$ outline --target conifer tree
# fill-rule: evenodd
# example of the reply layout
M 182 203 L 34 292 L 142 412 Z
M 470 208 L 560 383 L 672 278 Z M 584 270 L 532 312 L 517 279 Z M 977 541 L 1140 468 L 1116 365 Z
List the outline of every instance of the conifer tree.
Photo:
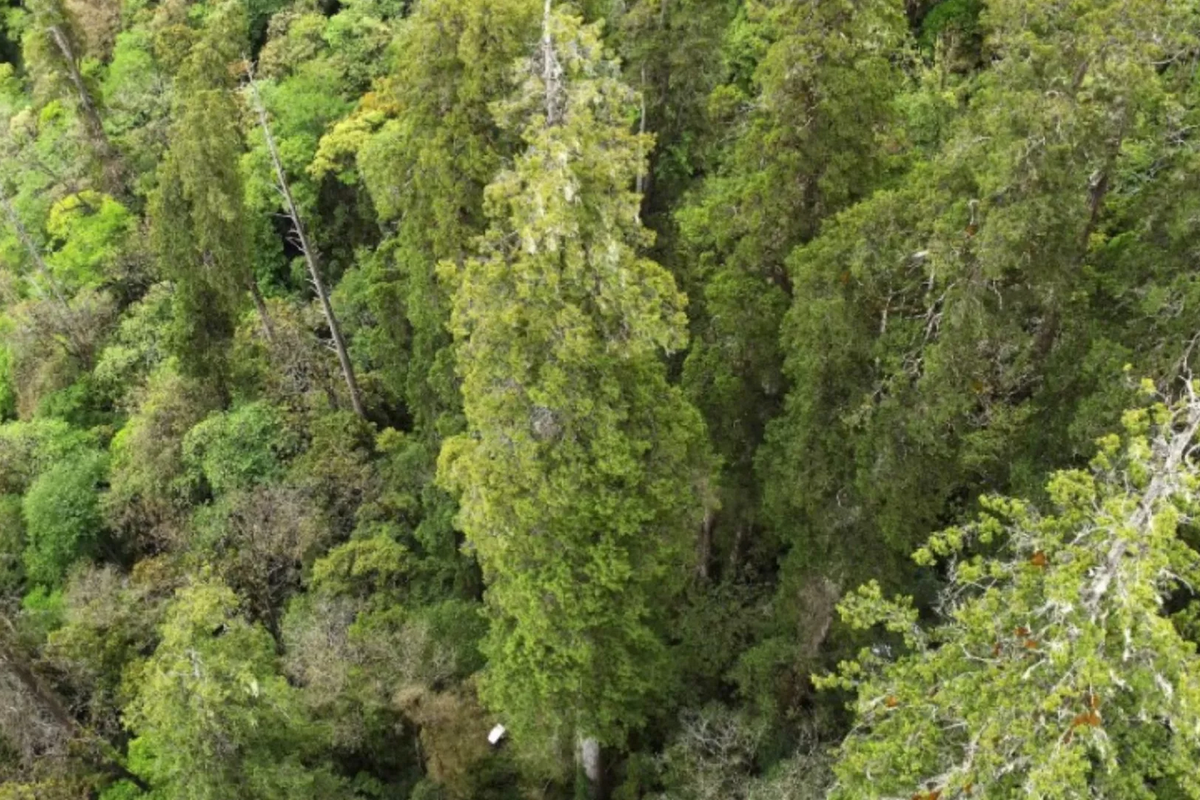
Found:
M 753 0 L 734 24 L 742 35 L 732 39 L 730 59 L 756 59 L 751 75 L 735 73 L 711 95 L 709 111 L 727 125 L 729 143 L 717 167 L 678 215 L 689 290 L 697 308 L 692 312 L 695 336 L 684 367 L 683 382 L 692 401 L 703 411 L 723 463 L 723 549 L 735 562 L 755 521 L 758 499 L 752 463 L 766 425 L 778 411 L 785 389 L 779 328 L 791 294 L 791 277 L 785 261 L 793 248 L 815 236 L 823 219 L 861 198 L 882 181 L 889 159 L 884 147 L 887 124 L 893 119 L 892 101 L 904 79 L 896 66 L 905 40 L 905 21 L 900 0 L 816 0 L 809 2 Z
M 448 332 L 449 300 L 435 273 L 440 260 L 461 261 L 469 254 L 471 243 L 488 225 L 483 210 L 483 189 L 514 150 L 518 137 L 497 127 L 489 106 L 507 96 L 512 85 L 512 65 L 536 41 L 537 0 L 422 0 L 399 26 L 396 63 L 376 91 L 365 97 L 357 112 L 327 136 L 322 148 L 331 153 L 349 136 L 356 138 L 357 165 L 381 221 L 395 224 L 395 233 L 380 251 L 367 277 L 372 288 L 368 303 L 382 324 L 364 338 L 373 361 L 379 364 L 387 387 L 404 401 L 416 429 L 435 442 L 458 425 L 461 413 Z M 363 127 L 379 126 L 364 137 Z
M 518 132 L 498 127 L 489 106 L 507 97 L 514 83 L 513 65 L 536 41 L 539 6 L 536 0 L 420 0 L 397 26 L 394 65 L 349 117 L 336 125 L 323 139 L 311 172 L 322 175 L 351 153 L 356 168 L 345 176 L 366 187 L 380 223 L 389 234 L 347 285 L 361 287 L 360 308 L 375 323 L 354 330 L 354 350 L 372 369 L 371 380 L 401 409 L 413 432 L 397 455 L 406 463 L 405 473 L 419 499 L 417 537 L 428 554 L 436 554 L 463 592 L 476 593 L 479 580 L 474 562 L 458 553 L 462 535 L 452 527 L 455 502 L 433 482 L 442 438 L 463 430 L 462 403 L 454 364 L 448 287 L 437 280 L 437 264 L 444 259 L 460 263 L 470 254 L 473 241 L 487 228 L 483 190 L 520 143 Z
M 234 329 L 240 300 L 247 289 L 259 300 L 250 269 L 247 225 L 239 161 L 244 149 L 240 129 L 241 114 L 234 91 L 235 64 L 245 51 L 245 10 L 239 2 L 227 2 L 211 10 L 176 78 L 176 100 L 169 149 L 158 171 L 158 186 L 150 201 L 151 234 L 163 273 L 175 283 L 173 346 L 186 370 L 198 376 L 219 377 L 225 372 L 224 360 Z M 261 314 L 265 314 L 261 302 L 255 302 Z
M 456 283 L 453 313 L 468 432 L 446 442 L 440 461 L 440 478 L 461 497 L 460 523 L 483 565 L 492 620 L 484 694 L 519 734 L 532 737 L 550 734 L 615 745 L 647 718 L 670 676 L 663 631 L 667 604 L 683 578 L 697 508 L 693 487 L 705 466 L 699 415 L 666 380 L 662 354 L 684 345 L 683 299 L 667 271 L 638 253 L 651 238 L 638 219 L 639 196 L 632 190 L 650 141 L 629 129 L 637 96 L 618 79 L 617 65 L 603 54 L 598 28 L 547 4 L 541 47 L 520 66 L 525 79 L 516 95 L 497 110 L 502 124 L 521 133 L 526 149 L 487 189 L 490 226 L 477 257 L 442 269 Z
M 936 157 L 919 165 L 904 181 L 827 222 L 820 237 L 791 255 L 791 272 L 797 289 L 782 333 L 791 388 L 784 413 L 774 421 L 760 459 L 767 512 L 794 548 L 796 567 L 861 576 L 867 547 L 881 576 L 886 562 L 900 570 L 918 531 L 937 528 L 982 491 L 1010 484 L 1034 494 L 1039 476 L 1068 457 L 1086 458 L 1090 441 L 1112 423 L 1128 398 L 1113 375 L 1138 352 L 1154 356 L 1153 371 L 1163 375 L 1181 351 L 1156 336 L 1129 338 L 1125 326 L 1149 314 L 1174 319 L 1191 290 L 1157 282 L 1152 269 L 1122 262 L 1136 240 L 1170 241 L 1167 231 L 1144 228 L 1158 183 L 1178 186 L 1172 164 L 1191 148 L 1178 142 L 1178 98 L 1191 74 L 1176 65 L 1195 45 L 1193 4 L 1159 0 L 1100 0 L 1067 6 L 1023 0 L 994 0 L 982 17 L 996 61 L 974 86 L 970 105 L 952 125 Z M 1195 331 L 1200 317 L 1183 311 L 1175 331 Z M 1120 299 L 1130 292 L 1148 298 L 1149 307 Z
M 923 564 L 946 560 L 949 581 L 942 593 L 937 624 L 925 628 L 908 599 L 885 601 L 876 582 L 843 601 L 842 614 L 855 627 L 883 626 L 905 647 L 904 654 L 892 661 L 879 646 L 866 649 L 825 682 L 856 691 L 857 724 L 841 748 L 831 800 L 913 797 L 930 800 L 942 797 L 1032 798 L 1200 798 L 1195 764 L 1200 752 L 1200 665 L 1194 643 L 1183 637 L 1194 622 L 1194 608 L 1176 621 L 1168 617 L 1172 597 L 1195 585 L 1200 558 L 1181 535 L 1196 507 L 1200 473 L 1195 462 L 1195 436 L 1200 423 L 1200 403 L 1190 387 L 1186 399 L 1173 407 L 1163 403 L 1125 414 L 1126 436 L 1104 436 L 1090 470 L 1059 471 L 1047 485 L 1050 509 L 1013 498 L 989 497 L 979 522 L 937 533 L 915 556 Z

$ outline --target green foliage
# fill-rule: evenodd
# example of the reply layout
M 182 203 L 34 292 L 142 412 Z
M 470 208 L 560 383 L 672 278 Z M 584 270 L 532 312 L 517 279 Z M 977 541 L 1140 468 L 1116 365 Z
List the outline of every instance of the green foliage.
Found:
M 440 259 L 459 261 L 470 251 L 472 239 L 484 230 L 483 189 L 516 145 L 515 137 L 496 126 L 488 107 L 509 94 L 512 63 L 532 46 L 537 3 L 529 0 L 426 0 L 399 26 L 392 72 L 360 102 L 358 110 L 327 134 L 315 165 L 336 163 L 336 152 L 351 152 L 380 220 L 398 222 L 393 239 L 359 267 L 364 271 L 361 301 L 378 325 L 362 333 L 364 353 L 380 372 L 385 387 L 402 401 L 422 432 L 436 438 L 456 430 L 459 405 L 448 331 L 449 300 L 434 271 Z
M 1136 430 L 1087 472 L 1078 471 L 1136 398 L 1131 370 L 1184 394 L 1200 358 L 1200 176 L 1197 0 L 587 0 L 571 5 L 522 0 L 30 0 L 0 11 L 0 790 L 2 798 L 561 798 L 576 796 L 813 800 L 830 790 L 830 746 L 844 740 L 833 796 L 944 799 L 970 797 L 1194 797 L 1191 642 L 1200 640 L 1190 455 L 1177 464 L 1181 489 L 1143 506 L 1157 522 L 1113 563 L 1144 571 L 1112 578 L 1096 615 L 1086 594 L 1107 568 L 1089 543 L 1126 540 L 1130 507 L 1163 473 L 1161 410 L 1128 416 Z M 344 378 L 276 187 L 275 169 L 247 90 L 248 59 L 360 383 L 364 415 L 344 411 Z M 604 787 L 590 786 L 571 756 L 581 737 L 602 742 Z M 816 692 L 813 679 L 843 660 L 837 683 L 858 696 Z M 942 530 L 916 565 L 907 557 L 930 530 Z M 999 634 L 1038 625 L 1035 647 Z M 844 601 L 843 591 L 870 578 L 880 587 Z M 507 726 L 504 746 L 487 744 L 494 724 Z
M 362 599 L 372 598 L 382 603 L 395 603 L 402 600 L 407 576 L 412 567 L 408 550 L 385 535 L 377 535 L 370 538 L 353 540 L 336 548 L 314 564 L 311 579 L 313 590 L 346 596 L 356 596 Z
M 215 495 L 221 495 L 262 483 L 267 483 L 283 475 L 286 461 L 299 450 L 299 440 L 284 412 L 277 407 L 264 402 L 254 402 L 227 412 L 216 412 L 189 430 L 183 440 L 183 462 L 194 480 L 203 479 Z
M 1181 636 L 1164 613 L 1165 601 L 1196 573 L 1198 556 L 1178 538 L 1179 527 L 1194 504 L 1198 475 L 1188 453 L 1200 424 L 1200 409 L 1193 400 L 1173 409 L 1161 404 L 1126 414 L 1127 436 L 1103 438 L 1091 469 L 1057 472 L 1047 485 L 1048 511 L 1016 499 L 990 497 L 978 522 L 937 533 L 914 557 L 921 563 L 948 560 L 948 578 L 937 623 L 925 628 L 909 601 L 885 601 L 875 582 L 844 599 L 842 617 L 856 628 L 879 624 L 903 642 L 905 653 L 892 661 L 879 648 L 867 649 L 822 683 L 853 690 L 859 724 L 842 746 L 833 798 L 875 798 L 915 792 L 922 797 L 979 792 L 982 796 L 1064 798 L 1087 796 L 1163 797 L 1154 786 L 1172 786 L 1184 797 L 1200 797 L 1193 766 L 1200 744 L 1196 737 L 1200 687 L 1196 682 L 1196 647 Z
M 170 147 L 158 170 L 158 187 L 150 198 L 151 238 L 165 276 L 174 282 L 175 316 L 171 344 L 186 371 L 197 376 L 220 379 L 225 371 L 225 344 L 232 336 L 238 302 L 250 279 L 247 251 L 247 226 L 239 164 L 243 147 L 239 123 L 240 114 L 232 90 L 231 64 L 244 53 L 244 7 L 235 1 L 215 6 L 182 63 L 177 80 L 185 91 L 177 95 L 172 111 Z
M 0 426 L 0 483 L 6 494 L 23 494 L 38 476 L 54 466 L 71 460 L 94 444 L 91 436 L 61 420 L 39 418 L 34 420 L 6 423 Z
M 161 560 L 143 561 L 129 576 L 114 567 L 90 567 L 73 571 L 62 592 L 61 625 L 49 634 L 44 651 L 57 673 L 67 678 L 73 688 L 89 696 L 85 720 L 94 728 L 115 734 L 120 731 L 122 710 L 132 698 L 131 687 L 123 685 L 122 674 L 153 648 L 157 641 L 156 632 L 173 578 L 164 572 Z
M 904 81 L 897 68 L 906 30 L 900 1 L 878 0 L 850 5 L 843 2 L 792 3 L 750 2 L 728 48 L 750 49 L 754 63 L 747 86 L 738 72 L 710 95 L 709 108 L 728 132 L 719 165 L 677 213 L 690 297 L 698 309 L 692 314 L 697 335 L 684 366 L 682 382 L 690 398 L 704 414 L 725 469 L 722 488 L 726 531 L 751 525 L 757 510 L 753 460 L 767 424 L 777 412 L 786 387 L 779 330 L 792 288 L 785 260 L 793 248 L 817 234 L 823 219 L 863 197 L 880 184 L 895 159 L 888 154 L 889 126 L 894 116 L 892 100 Z
M 527 149 L 487 189 L 492 223 L 478 258 L 442 267 L 456 285 L 453 319 L 469 432 L 446 442 L 438 474 L 461 497 L 458 521 L 482 561 L 492 619 L 484 695 L 515 729 L 528 737 L 585 734 L 616 744 L 642 723 L 669 680 L 670 666 L 662 638 L 663 610 L 682 579 L 686 534 L 695 515 L 688 496 L 704 468 L 700 420 L 676 389 L 668 385 L 660 354 L 683 344 L 683 300 L 666 270 L 637 253 L 651 238 L 637 219 L 638 196 L 629 190 L 650 142 L 627 128 L 635 96 L 618 78 L 615 64 L 604 55 L 597 29 L 564 12 L 554 12 L 543 23 L 563 80 L 545 83 L 539 58 L 521 62 L 522 84 L 511 100 L 496 107 L 500 123 L 521 133 Z
M 22 508 L 26 526 L 26 545 L 23 556 L 25 572 L 31 582 L 52 586 L 59 584 L 73 564 L 96 554 L 101 543 L 104 526 L 97 487 L 104 480 L 107 469 L 107 457 L 104 453 L 84 451 L 50 468 L 34 480 L 24 498 Z
M 132 767 L 170 797 L 185 800 L 214 800 L 234 795 L 257 800 L 346 797 L 345 787 L 316 756 L 324 733 L 301 704 L 299 694 L 278 671 L 274 645 L 267 631 L 240 618 L 234 593 L 219 583 L 202 583 L 179 590 L 159 631 L 161 642 L 153 655 L 137 672 L 138 694 L 126 712 L 126 722 L 137 737 L 130 745 Z
M 110 487 L 103 500 L 105 515 L 110 524 L 129 538 L 145 542 L 168 541 L 176 537 L 176 529 L 188 501 L 192 499 L 194 481 L 190 479 L 184 456 L 184 436 L 202 420 L 214 400 L 199 382 L 182 377 L 169 362 L 154 372 L 137 398 L 136 408 L 111 443 Z
M 919 41 L 924 48 L 932 49 L 938 40 L 953 37 L 971 40 L 979 36 L 979 17 L 984 5 L 983 0 L 943 0 L 936 4 L 922 20 Z
M 22 509 L 22 499 L 19 495 L 8 494 L 0 496 L 0 596 L 10 597 L 18 594 L 24 578 L 24 567 L 22 556 L 25 546 L 25 525 Z
M 1180 352 L 1164 358 L 1156 337 L 1143 337 L 1146 308 L 1113 301 L 1136 284 L 1146 297 L 1183 299 L 1189 292 L 1151 271 L 1118 275 L 1115 241 L 1172 241 L 1148 230 L 1145 161 L 1150 150 L 1169 163 L 1182 156 L 1169 141 L 1187 76 L 1161 66 L 1192 46 L 1189 11 L 1179 4 L 1128 0 L 1080 4 L 1071 11 L 1021 0 L 989 3 L 982 19 L 995 61 L 972 85 L 970 104 L 946 130 L 936 156 L 917 165 L 899 186 L 877 194 L 826 223 L 821 235 L 789 258 L 795 294 L 781 335 L 792 389 L 759 457 L 768 514 L 807 566 L 835 562 L 857 579 L 865 578 L 863 552 L 870 552 L 872 572 L 898 580 L 904 572 L 896 557 L 914 548 L 918 534 L 962 517 L 977 494 L 1004 486 L 1028 495 L 1037 491 L 1038 476 L 1069 459 L 1085 459 L 1092 438 L 1129 399 L 1117 375 L 1124 358 L 1151 374 L 1173 375 Z
M 44 586 L 36 586 L 21 599 L 21 633 L 28 641 L 40 643 L 62 624 L 65 610 L 65 601 L 61 589 L 49 589 Z
M 51 207 L 46 223 L 46 230 L 55 246 L 50 259 L 50 265 L 56 279 L 64 286 L 73 290 L 85 287 L 94 287 L 115 272 L 114 262 L 125 251 L 136 224 L 136 219 L 128 209 L 112 198 L 93 191 L 89 191 L 67 196 Z

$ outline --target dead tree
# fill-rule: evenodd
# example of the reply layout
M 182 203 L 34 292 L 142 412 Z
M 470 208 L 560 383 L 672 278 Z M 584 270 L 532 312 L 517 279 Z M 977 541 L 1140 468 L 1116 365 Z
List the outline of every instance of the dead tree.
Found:
M 251 97 L 265 140 L 275 173 L 276 185 L 284 205 L 284 214 L 291 223 L 294 243 L 301 252 L 305 260 L 311 282 L 320 302 L 347 387 L 353 411 L 360 417 L 365 417 L 358 385 L 351 360 L 319 269 L 318 256 L 306 233 L 301 216 L 295 202 L 272 134 L 266 109 L 255 81 L 252 62 L 247 58 L 246 67 Z

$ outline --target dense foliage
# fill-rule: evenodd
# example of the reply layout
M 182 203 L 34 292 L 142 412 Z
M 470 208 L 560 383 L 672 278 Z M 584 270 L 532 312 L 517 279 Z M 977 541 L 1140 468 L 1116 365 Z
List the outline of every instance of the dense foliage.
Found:
M 0 800 L 663 799 L 748 800 L 1019 798 L 1200 799 L 1199 389 L 1200 255 L 1200 0 L 9 0 L 0 11 Z

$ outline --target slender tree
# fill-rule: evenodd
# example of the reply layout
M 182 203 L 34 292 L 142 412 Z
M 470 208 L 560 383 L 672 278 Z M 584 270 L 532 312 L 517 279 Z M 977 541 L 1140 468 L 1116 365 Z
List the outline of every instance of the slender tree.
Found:
M 202 30 L 198 31 L 176 78 L 177 93 L 169 149 L 158 171 L 158 186 L 150 199 L 151 235 L 163 273 L 175 283 L 175 326 L 171 340 L 185 367 L 194 374 L 212 377 L 224 374 L 227 343 L 233 336 L 241 293 L 249 290 L 268 336 L 271 326 L 251 271 L 249 238 L 239 164 L 243 149 L 233 67 L 244 50 L 245 10 L 236 1 L 213 8 Z
M 352 362 L 320 270 L 317 253 L 307 233 L 299 210 L 293 197 L 291 189 L 273 137 L 267 112 L 254 77 L 253 65 L 247 58 L 246 69 L 251 99 L 270 157 L 278 190 L 282 198 L 285 214 L 292 227 L 293 241 L 303 256 L 311 283 L 321 305 L 323 315 L 329 328 L 333 343 L 346 384 L 352 408 L 359 417 L 364 417 L 364 412 L 359 388 Z M 270 325 L 263 311 L 264 328 L 270 338 Z M 262 301 L 255 295 L 257 303 Z

